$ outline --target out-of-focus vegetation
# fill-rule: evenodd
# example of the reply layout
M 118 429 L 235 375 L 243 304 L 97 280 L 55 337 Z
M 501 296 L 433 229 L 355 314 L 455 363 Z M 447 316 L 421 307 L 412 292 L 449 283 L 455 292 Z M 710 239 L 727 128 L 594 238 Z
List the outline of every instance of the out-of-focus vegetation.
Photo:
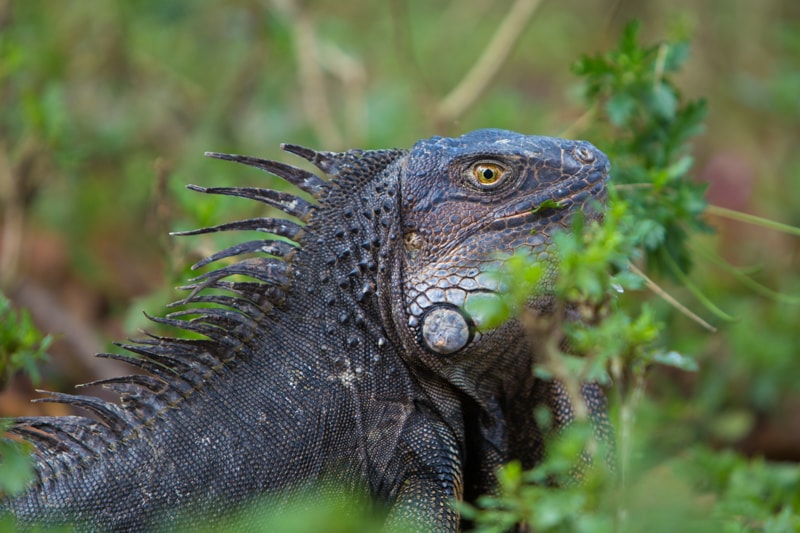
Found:
M 0 379 L 7 382 L 16 372 L 24 371 L 35 384 L 40 381 L 39 369 L 37 365 L 46 360 L 48 348 L 52 342 L 52 335 L 42 335 L 33 324 L 29 313 L 25 310 L 15 311 L 11 306 L 11 302 L 0 293 Z
M 283 158 L 277 144 L 286 141 L 324 149 L 402 147 L 433 134 L 456 134 L 480 127 L 498 127 L 532 133 L 586 138 L 606 150 L 620 169 L 644 169 L 644 174 L 614 173 L 621 197 L 638 195 L 630 210 L 650 222 L 636 228 L 649 274 L 662 289 L 717 328 L 713 334 L 663 300 L 640 292 L 625 297 L 649 300 L 649 320 L 662 325 L 658 345 L 700 365 L 694 374 L 658 366 L 650 369 L 632 412 L 617 411 L 616 418 L 630 416 L 630 454 L 636 470 L 623 495 L 608 488 L 609 475 L 589 473 L 587 483 L 558 494 L 524 483 L 559 475 L 558 457 L 530 475 L 507 468 L 496 522 L 486 511 L 474 521 L 487 528 L 523 516 L 542 529 L 604 531 L 618 527 L 672 530 L 789 531 L 798 526 L 800 482 L 795 462 L 800 460 L 800 312 L 799 237 L 733 218 L 726 208 L 800 226 L 800 46 L 800 4 L 786 0 L 709 2 L 675 1 L 488 1 L 301 2 L 240 0 L 198 3 L 145 0 L 98 4 L 23 0 L 0 3 L 0 284 L 16 304 L 29 310 L 42 331 L 60 334 L 51 351 L 56 368 L 41 368 L 47 387 L 69 389 L 70 384 L 124 371 L 95 365 L 86 355 L 147 325 L 140 310 L 156 311 L 178 296 L 169 288 L 185 279 L 190 260 L 222 246 L 216 237 L 169 240 L 165 232 L 227 221 L 253 208 L 234 199 L 204 197 L 182 189 L 189 182 L 205 185 L 271 184 L 270 178 L 202 159 L 205 149 Z M 641 19 L 639 35 L 612 66 L 601 64 L 601 54 L 616 48 L 626 22 Z M 18 379 L 4 395 L 0 415 L 18 414 L 29 389 Z M 703 97 L 708 107 L 704 134 L 696 138 L 702 105 L 679 106 Z M 674 44 L 643 58 L 636 51 L 666 40 Z M 644 182 L 660 184 L 651 196 L 636 187 Z M 710 210 L 695 195 L 703 184 Z M 696 232 L 706 224 L 716 232 Z M 567 454 L 573 440 L 562 439 Z

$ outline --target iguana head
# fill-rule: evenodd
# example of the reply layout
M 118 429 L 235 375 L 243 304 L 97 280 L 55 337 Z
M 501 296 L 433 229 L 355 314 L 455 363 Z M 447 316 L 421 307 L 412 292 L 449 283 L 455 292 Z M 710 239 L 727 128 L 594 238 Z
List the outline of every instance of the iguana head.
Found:
M 567 227 L 572 214 L 581 211 L 589 217 L 598 216 L 596 206 L 605 199 L 605 184 L 609 170 L 608 158 L 588 142 L 525 135 L 503 130 L 478 130 L 455 139 L 434 137 L 417 143 L 407 156 L 401 177 L 401 225 L 403 233 L 402 274 L 403 296 L 401 304 L 407 327 L 422 348 L 438 360 L 472 357 L 478 344 L 493 343 L 492 334 L 479 335 L 481 318 L 466 311 L 471 299 L 484 297 L 501 289 L 493 272 L 497 270 L 499 258 L 524 249 L 542 262 L 546 259 L 553 232 Z

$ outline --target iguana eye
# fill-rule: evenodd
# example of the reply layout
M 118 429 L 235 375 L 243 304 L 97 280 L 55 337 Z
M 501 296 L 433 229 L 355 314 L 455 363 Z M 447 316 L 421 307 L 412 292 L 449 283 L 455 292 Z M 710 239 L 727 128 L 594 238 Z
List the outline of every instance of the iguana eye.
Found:
M 472 174 L 479 184 L 491 186 L 499 183 L 506 171 L 499 165 L 493 163 L 483 162 L 475 164 L 472 168 Z

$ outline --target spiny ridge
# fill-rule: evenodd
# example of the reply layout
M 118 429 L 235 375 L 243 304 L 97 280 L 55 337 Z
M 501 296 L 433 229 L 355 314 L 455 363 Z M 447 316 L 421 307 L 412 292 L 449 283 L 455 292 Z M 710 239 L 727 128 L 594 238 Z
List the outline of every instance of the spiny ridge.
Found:
M 321 203 L 326 206 L 341 207 L 351 204 L 353 191 L 359 188 L 368 181 L 380 181 L 380 175 L 390 165 L 407 153 L 405 150 L 391 149 L 387 150 L 372 150 L 368 151 L 352 150 L 338 154 L 335 168 L 338 176 L 346 177 L 346 179 L 333 180 L 329 183 L 330 189 L 325 197 L 320 199 Z M 387 191 L 395 191 L 390 185 Z
M 167 315 L 169 319 L 191 317 L 196 316 L 191 321 L 198 321 L 217 326 L 231 330 L 242 327 L 248 328 L 252 331 L 258 327 L 259 323 L 242 312 L 237 310 L 215 307 L 205 307 L 203 308 L 195 308 L 174 312 Z
M 272 285 L 287 285 L 288 281 L 287 272 L 288 268 L 286 262 L 280 259 L 259 257 L 257 258 L 245 259 L 202 274 L 189 281 L 195 282 L 207 280 L 219 280 L 234 275 L 241 275 L 250 277 Z
M 287 143 L 281 143 L 281 149 L 287 152 L 298 156 L 312 163 L 319 169 L 329 175 L 334 175 L 338 173 L 338 164 L 341 158 L 341 153 L 325 151 L 318 151 L 299 145 Z
M 220 380 L 251 355 L 245 346 L 255 329 L 262 328 L 264 319 L 277 325 L 290 282 L 293 258 L 306 231 L 304 224 L 312 220 L 316 205 L 291 194 L 253 187 L 190 187 L 193 191 L 247 198 L 264 203 L 298 219 L 300 223 L 281 218 L 257 217 L 174 234 L 195 235 L 226 231 L 258 231 L 270 234 L 268 238 L 235 244 L 198 261 L 193 268 L 198 269 L 216 261 L 236 257 L 236 261 L 202 274 L 183 287 L 191 293 L 174 304 L 189 307 L 161 317 L 144 314 L 152 322 L 197 334 L 203 338 L 189 340 L 148 334 L 144 339 L 118 345 L 128 354 L 104 353 L 97 356 L 124 362 L 144 373 L 96 381 L 85 386 L 100 386 L 119 395 L 119 405 L 93 396 L 52 393 L 38 401 L 63 403 L 91 413 L 97 420 L 81 416 L 18 418 L 10 431 L 34 443 L 39 455 L 39 482 L 47 483 L 80 462 L 105 453 L 127 435 L 138 433 L 160 413 L 175 407 Z M 333 184 L 307 171 L 286 164 L 245 156 L 211 153 L 206 155 L 252 166 L 279 176 L 325 204 L 332 191 L 346 197 L 345 189 L 368 178 L 366 174 L 391 163 L 400 152 L 350 152 L 342 154 L 316 151 L 288 144 L 285 149 L 309 160 L 326 173 L 335 174 Z

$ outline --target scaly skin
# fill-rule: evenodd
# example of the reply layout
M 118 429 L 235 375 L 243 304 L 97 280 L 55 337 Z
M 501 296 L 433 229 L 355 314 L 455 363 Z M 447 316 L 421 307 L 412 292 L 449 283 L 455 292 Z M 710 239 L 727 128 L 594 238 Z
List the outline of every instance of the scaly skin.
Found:
M 122 394 L 119 407 L 88 396 L 53 395 L 48 399 L 91 410 L 101 420 L 73 417 L 17 419 L 13 432 L 35 443 L 37 480 L 24 494 L 0 504 L 15 515 L 20 525 L 70 523 L 86 530 L 135 531 L 173 525 L 182 517 L 196 524 L 210 524 L 258 497 L 270 496 L 267 511 L 280 512 L 291 498 L 320 480 L 335 480 L 338 492 L 366 492 L 389 509 L 388 527 L 403 524 L 440 531 L 456 531 L 460 519 L 449 502 L 493 491 L 495 467 L 515 458 L 532 467 L 542 456 L 542 436 L 532 416 L 537 403 L 551 405 L 560 424 L 569 424 L 572 412 L 560 386 L 535 380 L 530 370 L 537 353 L 513 319 L 494 330 L 477 332 L 482 317 L 468 311 L 469 301 L 500 290 L 487 274 L 500 256 L 524 248 L 544 260 L 553 231 L 568 228 L 570 216 L 579 211 L 596 216 L 590 200 L 603 201 L 608 159 L 588 143 L 522 135 L 502 130 L 479 130 L 455 139 L 434 138 L 418 142 L 411 150 L 319 152 L 292 145 L 284 148 L 313 162 L 331 181 L 284 164 L 245 157 L 210 154 L 273 172 L 314 196 L 314 204 L 285 193 L 253 188 L 195 189 L 201 192 L 241 196 L 263 201 L 301 222 L 263 217 L 188 233 L 228 230 L 259 230 L 282 237 L 245 242 L 199 263 L 200 267 L 224 257 L 247 256 L 198 277 L 187 300 L 191 311 L 154 319 L 205 335 L 204 341 L 153 337 L 126 347 L 140 357 L 117 356 L 145 370 L 147 375 L 106 381 L 103 385 Z M 590 386 L 587 396 L 593 411 L 603 423 L 602 393 Z M 550 307 L 546 296 L 531 304 L 546 313 Z M 556 201 L 562 208 L 533 210 Z

